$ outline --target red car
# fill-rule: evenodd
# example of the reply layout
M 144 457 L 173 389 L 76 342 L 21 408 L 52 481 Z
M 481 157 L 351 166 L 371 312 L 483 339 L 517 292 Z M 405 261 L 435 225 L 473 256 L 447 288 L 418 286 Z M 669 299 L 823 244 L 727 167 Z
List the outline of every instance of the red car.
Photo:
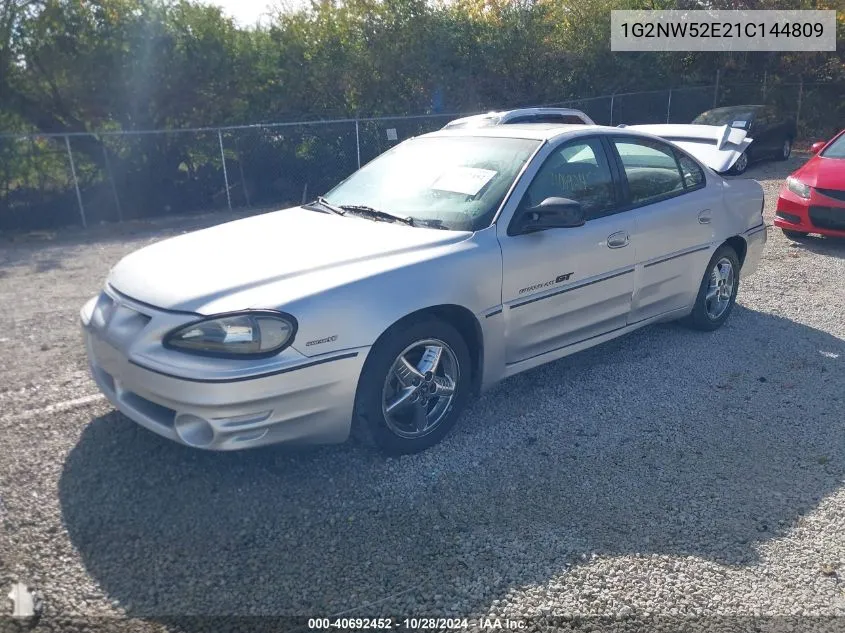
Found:
M 815 155 L 805 164 L 788 177 L 779 195 L 774 224 L 782 229 L 785 236 L 795 239 L 812 232 L 828 236 L 845 238 L 845 129 L 828 142 L 817 142 L 810 149 Z

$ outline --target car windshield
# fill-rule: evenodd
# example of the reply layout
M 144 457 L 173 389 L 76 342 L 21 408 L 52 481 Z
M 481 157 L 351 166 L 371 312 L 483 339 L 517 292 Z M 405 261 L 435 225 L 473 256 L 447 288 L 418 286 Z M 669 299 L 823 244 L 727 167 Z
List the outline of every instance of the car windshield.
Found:
M 820 155 L 829 158 L 836 158 L 841 159 L 845 158 L 845 133 L 843 133 L 830 144 Z
M 421 137 L 406 141 L 367 164 L 325 195 L 323 199 L 336 207 L 366 207 L 409 218 L 420 226 L 435 226 L 446 229 L 475 231 L 489 226 L 496 211 L 522 168 L 540 144 L 537 140 L 513 138 L 478 137 L 444 137 Z
M 748 108 L 719 108 L 713 110 L 707 111 L 701 114 L 692 121 L 693 124 L 723 126 L 724 125 L 729 125 L 736 128 L 747 129 L 755 114 L 755 110 Z

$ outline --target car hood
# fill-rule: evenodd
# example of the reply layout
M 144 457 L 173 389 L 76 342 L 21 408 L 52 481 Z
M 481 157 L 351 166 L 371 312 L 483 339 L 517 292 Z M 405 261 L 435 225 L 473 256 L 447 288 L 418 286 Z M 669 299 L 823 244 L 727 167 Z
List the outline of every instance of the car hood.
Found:
M 817 188 L 837 190 L 845 190 L 845 159 L 831 158 L 819 156 L 815 156 L 802 167 L 795 172 L 795 176 L 808 185 Z
M 727 126 L 715 126 L 692 124 L 658 124 L 654 125 L 632 125 L 625 128 L 649 133 L 672 142 L 710 168 L 719 173 L 727 172 L 754 139 L 748 138 L 746 130 Z
M 141 249 L 125 257 L 110 272 L 107 285 L 131 298 L 158 308 L 209 314 L 242 309 L 276 307 L 327 288 L 401 264 L 403 260 L 417 260 L 430 249 L 466 240 L 472 233 L 412 227 L 355 217 L 339 217 L 296 207 L 239 220 L 164 240 Z M 260 291 L 271 284 L 273 289 L 272 297 Z

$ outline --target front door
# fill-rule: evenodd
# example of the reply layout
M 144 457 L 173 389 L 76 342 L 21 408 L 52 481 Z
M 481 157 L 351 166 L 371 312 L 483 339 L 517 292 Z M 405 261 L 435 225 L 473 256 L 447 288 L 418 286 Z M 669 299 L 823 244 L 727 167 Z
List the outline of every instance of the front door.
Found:
M 507 332 L 506 362 L 512 364 L 589 339 L 625 326 L 630 308 L 633 288 L 634 246 L 632 242 L 635 226 L 631 215 L 616 213 L 620 201 L 605 147 L 599 137 L 582 137 L 561 145 L 550 153 L 520 200 L 514 216 L 550 197 L 568 198 L 580 202 L 587 215 L 587 223 L 581 227 L 552 229 L 534 233 L 512 235 L 513 221 L 497 228 L 503 257 L 503 306 Z

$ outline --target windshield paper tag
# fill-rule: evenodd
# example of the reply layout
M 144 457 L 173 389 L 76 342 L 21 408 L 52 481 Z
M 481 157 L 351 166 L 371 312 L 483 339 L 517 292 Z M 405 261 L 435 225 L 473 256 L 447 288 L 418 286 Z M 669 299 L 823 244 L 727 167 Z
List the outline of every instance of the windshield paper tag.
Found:
M 433 189 L 475 196 L 498 172 L 479 168 L 465 167 L 461 166 L 453 169 L 439 176 L 430 187 Z
M 731 127 L 736 127 L 743 128 L 747 125 L 747 121 L 743 120 L 732 121 Z

